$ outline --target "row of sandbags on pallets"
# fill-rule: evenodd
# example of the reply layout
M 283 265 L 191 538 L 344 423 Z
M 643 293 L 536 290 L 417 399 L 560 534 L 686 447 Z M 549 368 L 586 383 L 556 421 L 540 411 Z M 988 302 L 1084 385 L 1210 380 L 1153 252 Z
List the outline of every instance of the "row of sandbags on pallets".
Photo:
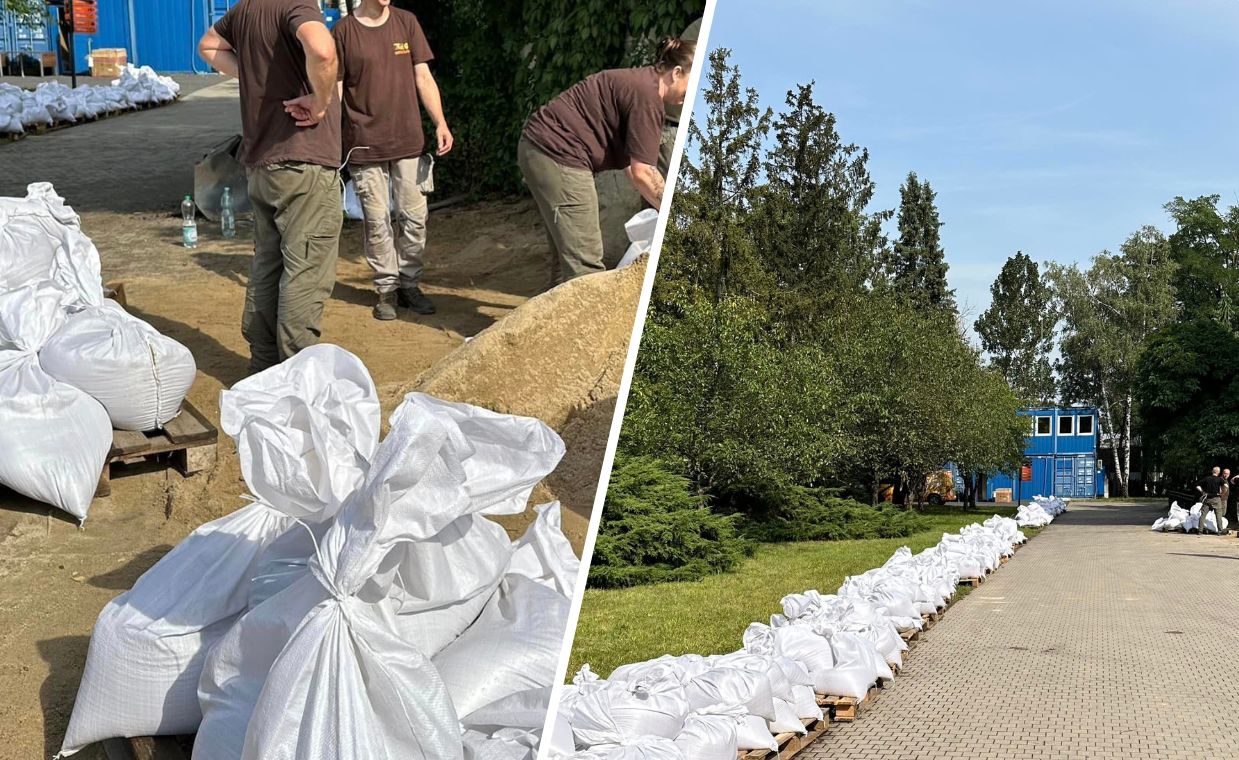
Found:
M 190 351 L 104 297 L 98 251 L 81 229 L 80 219 L 47 182 L 29 185 L 26 198 L 0 198 L 0 453 L 0 485 L 64 510 L 84 521 L 113 442 L 113 428 L 139 431 L 154 430 L 176 416 L 195 377 L 196 366 Z
M 782 598 L 782 613 L 771 616 L 770 624 L 752 623 L 743 634 L 742 648 L 729 654 L 669 656 L 619 667 L 604 681 L 584 666 L 562 692 L 548 749 L 549 757 L 581 760 L 735 760 L 737 753 L 752 750 L 778 751 L 777 733 L 806 733 L 805 722 L 824 718 L 817 695 L 862 699 L 879 679 L 891 679 L 908 647 L 900 633 L 922 629 L 925 615 L 935 613 L 952 599 L 961 578 L 982 576 L 998 567 L 1025 538 L 1014 520 L 998 516 L 966 527 L 957 534 L 944 534 L 939 544 L 916 555 L 903 546 L 883 566 L 846 579 L 834 596 L 811 590 Z
M 1167 516 L 1159 518 L 1154 522 L 1150 529 L 1155 532 L 1193 532 L 1220 534 L 1227 531 L 1229 523 L 1227 518 L 1223 515 L 1220 531 L 1213 510 L 1204 508 L 1203 502 L 1198 502 L 1188 509 L 1181 508 L 1176 501 L 1172 501 Z M 1202 520 L 1202 511 L 1204 515 Z
M 121 72 L 119 77 L 106 86 L 84 84 L 75 88 L 53 81 L 41 83 L 31 91 L 5 83 L 0 83 L 0 133 L 21 134 L 33 128 L 90 119 L 116 111 L 140 108 L 152 104 L 171 102 L 176 99 L 180 89 L 179 84 L 169 77 L 159 75 L 148 66 L 136 67 L 128 64 Z
M 560 436 L 536 419 L 501 414 L 410 393 L 390 417 L 390 433 L 380 442 L 379 394 L 361 360 L 336 346 L 320 344 L 221 393 L 221 426 L 234 440 L 251 503 L 194 531 L 101 612 L 92 634 L 85 668 L 60 757 L 111 737 L 194 734 L 194 760 L 355 760 L 443 758 L 533 760 L 548 706 L 579 563 L 561 529 L 558 503 L 543 504 L 524 536 L 513 542 L 491 516 L 524 513 L 533 487 L 556 467 L 565 450 Z
M 1053 496 L 1044 497 L 1040 496 L 1034 496 L 1028 505 L 1018 505 L 1016 520 L 1019 527 L 1045 527 L 1068 509 L 1069 500 Z

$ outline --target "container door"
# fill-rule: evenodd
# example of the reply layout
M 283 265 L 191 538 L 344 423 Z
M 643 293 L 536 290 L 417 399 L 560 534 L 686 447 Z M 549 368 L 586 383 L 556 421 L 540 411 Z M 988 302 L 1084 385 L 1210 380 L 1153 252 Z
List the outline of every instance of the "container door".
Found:
M 1055 469 L 1053 495 L 1061 497 L 1069 497 L 1074 495 L 1074 464 L 1071 457 L 1059 457 L 1054 460 Z
M 1095 455 L 1085 455 L 1076 458 L 1076 484 L 1074 496 L 1078 498 L 1090 498 L 1095 496 L 1094 487 L 1096 479 L 1096 468 Z

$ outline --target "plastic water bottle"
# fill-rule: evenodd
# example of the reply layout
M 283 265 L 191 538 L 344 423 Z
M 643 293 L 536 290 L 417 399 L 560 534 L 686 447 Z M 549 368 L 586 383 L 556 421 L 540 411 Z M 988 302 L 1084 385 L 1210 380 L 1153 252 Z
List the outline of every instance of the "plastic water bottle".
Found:
M 185 248 L 196 248 L 198 244 L 198 234 L 195 216 L 195 208 L 194 203 L 190 195 L 186 195 L 182 201 L 181 208 L 183 220 L 182 231 L 182 241 Z
M 233 208 L 233 201 L 229 187 L 224 187 L 221 199 L 220 217 L 221 233 L 222 237 L 227 238 L 234 238 L 236 233 L 235 222 L 235 214 Z

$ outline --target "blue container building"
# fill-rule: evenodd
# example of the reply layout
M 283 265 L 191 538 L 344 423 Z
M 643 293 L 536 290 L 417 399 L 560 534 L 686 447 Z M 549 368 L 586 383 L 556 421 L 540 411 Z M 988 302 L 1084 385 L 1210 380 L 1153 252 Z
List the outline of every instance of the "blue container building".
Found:
M 1012 498 L 1026 502 L 1034 496 L 1056 496 L 1066 498 L 1095 498 L 1105 495 L 1106 475 L 1099 454 L 1099 412 L 1097 408 L 1075 407 L 1071 408 L 1039 408 L 1022 410 L 1020 414 L 1029 418 L 1029 431 L 1025 448 L 1026 465 L 1031 470 L 1031 480 L 1020 481 L 1020 472 L 998 473 L 987 478 L 984 499 L 992 502 L 997 489 L 1011 489 Z M 950 468 L 955 478 L 957 493 L 963 493 L 963 482 L 953 464 Z

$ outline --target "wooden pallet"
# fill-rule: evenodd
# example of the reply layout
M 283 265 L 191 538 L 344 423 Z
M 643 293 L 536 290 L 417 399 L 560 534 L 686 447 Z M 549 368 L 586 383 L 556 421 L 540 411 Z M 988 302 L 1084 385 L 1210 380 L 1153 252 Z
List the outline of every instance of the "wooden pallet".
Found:
M 983 577 L 969 577 L 965 578 L 960 578 L 959 585 L 969 586 L 975 588 L 983 583 Z
M 158 737 L 139 737 L 127 739 L 111 739 L 103 741 L 103 748 L 108 760 L 189 760 L 189 754 L 183 749 L 180 741 L 176 737 L 162 736 Z
M 179 415 L 157 430 L 146 432 L 114 430 L 112 446 L 102 471 L 96 497 L 110 496 L 111 467 L 115 464 L 132 464 L 165 455 L 182 475 L 188 476 L 212 466 L 216 459 L 218 430 L 192 403 L 186 400 Z
M 859 700 L 854 697 L 843 697 L 828 695 L 818 695 L 818 705 L 829 710 L 831 720 L 842 722 L 851 722 L 856 720 L 862 711 L 868 709 L 876 700 L 885 683 L 875 683 L 868 691 L 865 697 Z
M 781 760 L 785 760 L 797 754 L 821 736 L 826 733 L 829 727 L 829 719 L 820 720 L 802 719 L 807 733 L 802 734 L 787 732 L 776 735 L 775 739 L 778 749 L 773 751 L 766 749 L 742 751 L 738 753 L 739 760 L 765 760 L 777 758 Z
M 904 631 L 900 631 L 900 636 L 903 641 L 909 645 L 919 640 L 921 631 L 914 629 L 909 629 Z

